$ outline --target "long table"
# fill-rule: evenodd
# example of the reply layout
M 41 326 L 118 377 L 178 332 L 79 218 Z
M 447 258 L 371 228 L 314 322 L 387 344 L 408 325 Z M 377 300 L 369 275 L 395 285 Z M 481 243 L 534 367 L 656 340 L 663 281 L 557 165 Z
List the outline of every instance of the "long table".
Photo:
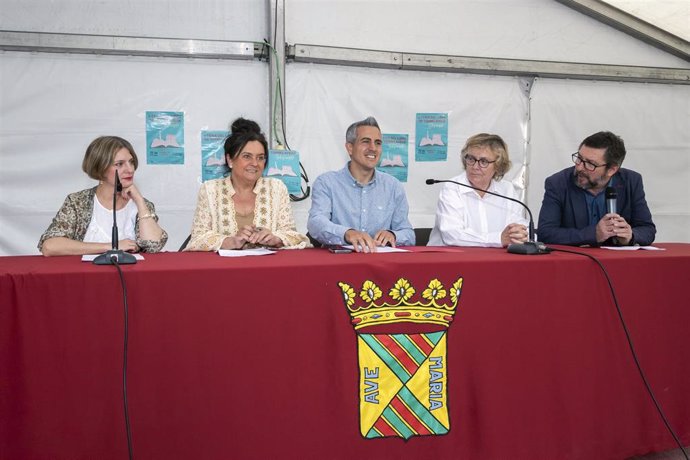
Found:
M 560 252 L 534 257 L 509 254 L 499 249 L 468 248 L 448 253 L 333 254 L 321 249 L 285 251 L 263 257 L 223 258 L 211 253 L 165 253 L 148 255 L 138 264 L 123 267 L 128 303 L 128 397 L 134 456 L 143 459 L 393 458 L 478 459 L 619 459 L 675 447 L 644 388 L 635 367 L 605 277 L 594 262 L 585 257 Z M 122 292 L 116 268 L 81 262 L 78 257 L 0 257 L 0 459 L 120 459 L 128 456 L 122 397 L 123 333 L 124 326 Z M 447 390 L 450 430 L 446 435 L 402 438 L 363 439 L 359 425 L 360 380 L 356 334 L 339 282 L 352 286 L 358 296 L 364 281 L 373 281 L 386 297 L 397 279 L 406 278 L 419 296 L 434 278 L 445 286 L 462 276 L 462 292 L 447 337 Z M 660 244 L 664 251 L 613 252 L 602 249 L 575 249 L 599 258 L 609 274 L 641 364 L 669 420 L 685 445 L 690 444 L 690 301 L 690 244 Z

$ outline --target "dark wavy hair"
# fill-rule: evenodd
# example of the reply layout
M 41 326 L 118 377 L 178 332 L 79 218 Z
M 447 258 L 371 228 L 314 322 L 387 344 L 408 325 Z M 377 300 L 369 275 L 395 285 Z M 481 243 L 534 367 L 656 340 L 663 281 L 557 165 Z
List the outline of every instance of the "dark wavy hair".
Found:
M 248 142 L 257 141 L 261 143 L 264 148 L 266 159 L 266 164 L 268 164 L 268 157 L 269 151 L 266 138 L 258 124 L 254 121 L 246 119 L 240 117 L 233 121 L 231 125 L 231 133 L 226 139 L 224 145 L 224 150 L 226 162 L 229 168 L 228 158 L 233 161 L 244 148 Z

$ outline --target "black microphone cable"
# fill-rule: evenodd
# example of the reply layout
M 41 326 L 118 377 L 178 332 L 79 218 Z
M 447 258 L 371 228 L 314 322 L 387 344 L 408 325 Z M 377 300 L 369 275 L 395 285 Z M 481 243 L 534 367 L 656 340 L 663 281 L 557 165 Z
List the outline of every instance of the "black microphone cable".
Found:
M 615 293 L 611 280 L 607 271 L 601 262 L 595 257 L 589 254 L 565 249 L 559 249 L 551 247 L 550 250 L 553 252 L 561 252 L 585 256 L 594 261 L 601 269 L 605 277 L 609 287 L 619 319 L 627 340 L 628 345 L 637 369 L 646 389 L 654 404 L 658 413 L 662 419 L 664 424 L 683 454 L 686 460 L 690 460 L 688 453 L 677 435 L 671 426 L 667 418 L 655 396 L 653 391 L 647 379 L 639 361 L 634 347 L 633 342 L 626 324 Z
M 113 256 L 111 258 L 118 271 L 122 287 L 124 304 L 124 328 L 123 351 L 123 379 L 122 384 L 125 424 L 126 430 L 129 459 L 133 460 L 133 449 L 131 427 L 129 417 L 127 393 L 127 378 L 128 356 L 128 305 L 126 284 L 124 278 L 122 270 L 118 262 L 117 257 Z

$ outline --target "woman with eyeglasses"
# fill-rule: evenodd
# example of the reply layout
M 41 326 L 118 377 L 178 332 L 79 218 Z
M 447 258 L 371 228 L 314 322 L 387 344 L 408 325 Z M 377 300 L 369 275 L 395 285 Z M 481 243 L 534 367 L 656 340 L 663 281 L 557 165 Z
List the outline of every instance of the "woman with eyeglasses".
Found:
M 440 192 L 438 201 L 434 228 L 431 233 L 428 246 L 459 246 L 504 247 L 514 243 L 522 243 L 528 240 L 527 220 L 520 205 L 509 200 L 486 193 L 483 190 L 518 199 L 518 194 L 511 182 L 502 179 L 511 166 L 507 146 L 500 136 L 493 134 L 481 133 L 470 137 L 461 151 L 461 161 L 465 172 L 451 179 L 481 190 L 476 190 L 451 183 L 445 183 Z
M 230 171 L 229 177 L 204 182 L 200 189 L 189 243 L 184 251 L 216 251 L 220 249 L 244 249 L 256 247 L 287 248 L 302 248 L 308 245 L 308 238 L 296 230 L 286 186 L 280 180 L 262 177 L 268 158 L 268 147 L 266 139 L 256 122 L 239 117 L 232 123 L 231 133 L 224 143 L 225 159 Z

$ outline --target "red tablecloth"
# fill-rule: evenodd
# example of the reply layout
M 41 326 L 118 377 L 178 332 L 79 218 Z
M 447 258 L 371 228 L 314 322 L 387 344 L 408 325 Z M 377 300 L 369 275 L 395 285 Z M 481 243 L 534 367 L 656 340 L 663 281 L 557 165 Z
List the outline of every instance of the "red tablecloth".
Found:
M 123 268 L 129 298 L 129 349 L 128 392 L 135 457 L 144 459 L 313 458 L 617 459 L 675 447 L 645 391 L 630 354 L 605 279 L 598 267 L 586 257 L 560 253 L 534 257 L 507 254 L 503 250 L 470 248 L 454 253 L 331 254 L 324 250 L 283 251 L 271 256 L 233 259 L 205 253 L 167 253 L 145 256 L 147 260 Z M 78 257 L 4 257 L 0 259 L 0 458 L 103 459 L 127 458 L 121 390 L 123 318 L 120 282 L 115 267 L 80 262 Z M 464 285 L 458 311 L 448 334 L 448 391 L 451 431 L 445 436 L 366 440 L 359 434 L 357 340 L 337 282 L 359 285 L 368 278 L 387 289 L 401 276 L 422 289 L 433 278 L 448 280 L 463 276 Z M 690 304 L 686 290 L 690 282 L 690 244 L 664 244 L 665 251 L 614 252 L 601 249 L 577 249 L 600 258 L 611 277 L 640 360 L 666 414 L 686 445 L 690 443 Z

